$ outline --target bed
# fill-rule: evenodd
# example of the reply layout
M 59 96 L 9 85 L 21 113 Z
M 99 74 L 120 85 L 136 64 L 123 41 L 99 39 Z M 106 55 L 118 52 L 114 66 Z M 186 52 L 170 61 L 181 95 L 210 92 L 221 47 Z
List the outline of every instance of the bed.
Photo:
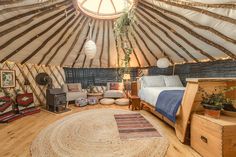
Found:
M 141 78 L 140 77 L 139 83 L 140 85 L 139 96 L 141 100 L 141 108 L 146 107 L 153 113 L 157 116 L 165 121 L 172 126 L 174 126 L 175 120 L 175 116 L 179 107 L 181 103 L 185 88 L 180 80 L 179 76 L 175 75 L 171 76 L 157 75 L 159 76 L 145 76 Z M 178 102 L 180 103 L 175 103 L 173 98 L 172 98 L 175 94 L 179 95 Z M 167 95 L 170 94 L 168 99 Z M 180 92 L 183 94 L 178 94 Z M 176 110 L 176 112 L 174 111 L 172 110 Z M 164 109 L 165 111 L 161 110 Z M 170 113 L 167 112 L 172 112 Z

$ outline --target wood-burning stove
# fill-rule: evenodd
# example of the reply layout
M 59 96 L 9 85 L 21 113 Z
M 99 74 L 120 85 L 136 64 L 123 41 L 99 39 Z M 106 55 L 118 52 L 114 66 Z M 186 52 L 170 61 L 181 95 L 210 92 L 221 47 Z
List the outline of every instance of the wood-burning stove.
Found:
M 67 111 L 66 105 L 67 107 L 66 97 L 66 93 L 60 88 L 54 88 L 52 89 L 47 89 L 46 94 L 46 104 L 47 110 L 51 111 L 52 112 L 56 112 L 58 113 Z

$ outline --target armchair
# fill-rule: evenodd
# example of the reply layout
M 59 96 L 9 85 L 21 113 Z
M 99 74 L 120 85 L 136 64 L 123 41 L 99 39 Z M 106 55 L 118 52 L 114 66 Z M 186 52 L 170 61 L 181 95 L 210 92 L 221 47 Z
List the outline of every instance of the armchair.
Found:
M 67 83 L 69 84 L 65 84 L 62 86 L 62 90 L 66 93 L 66 96 L 67 102 L 77 100 L 75 99 L 82 98 L 87 98 L 87 91 L 82 89 L 81 84 L 82 83 Z

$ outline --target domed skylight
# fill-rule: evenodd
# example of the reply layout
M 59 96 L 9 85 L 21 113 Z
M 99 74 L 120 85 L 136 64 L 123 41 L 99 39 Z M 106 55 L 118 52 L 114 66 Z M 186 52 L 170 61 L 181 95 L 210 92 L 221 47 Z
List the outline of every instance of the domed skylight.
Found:
M 96 18 L 105 19 L 111 19 L 119 17 L 123 11 L 127 8 L 131 8 L 133 4 L 134 0 L 77 0 L 77 4 L 81 11 L 88 15 Z

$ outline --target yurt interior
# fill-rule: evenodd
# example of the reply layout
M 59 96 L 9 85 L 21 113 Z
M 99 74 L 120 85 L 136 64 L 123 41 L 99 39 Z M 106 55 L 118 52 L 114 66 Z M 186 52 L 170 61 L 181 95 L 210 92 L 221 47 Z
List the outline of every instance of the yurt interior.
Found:
M 0 157 L 152 157 L 236 157 L 236 0 L 230 0 L 0 0 Z

